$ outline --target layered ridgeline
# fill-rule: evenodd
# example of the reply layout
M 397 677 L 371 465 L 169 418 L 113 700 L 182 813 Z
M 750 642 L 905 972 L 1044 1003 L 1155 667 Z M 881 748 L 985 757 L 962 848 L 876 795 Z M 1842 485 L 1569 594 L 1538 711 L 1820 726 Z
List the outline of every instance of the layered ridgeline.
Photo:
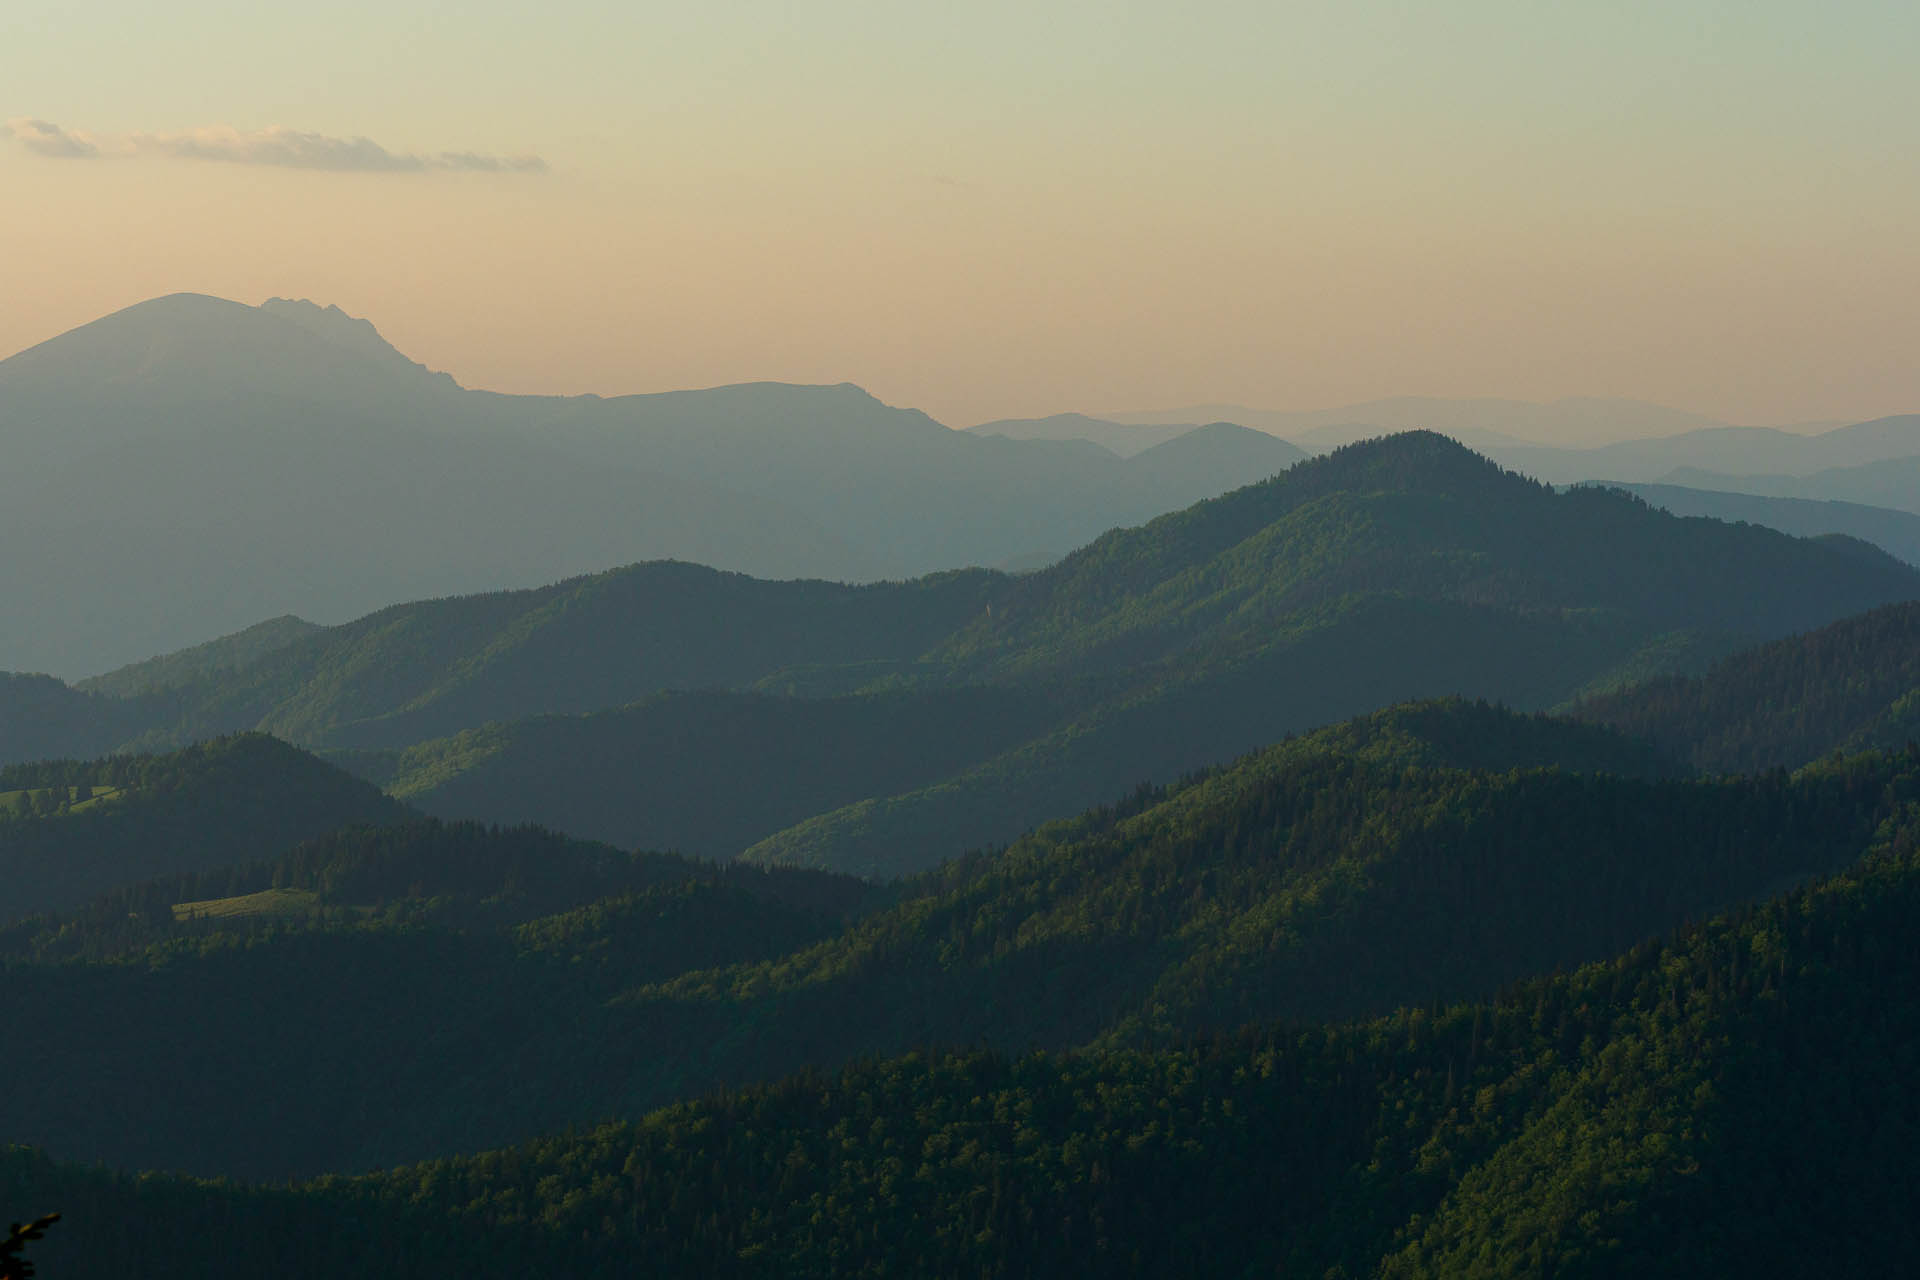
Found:
M 208 869 L 279 854 L 295 844 L 350 824 L 392 824 L 408 816 L 405 808 L 369 784 L 266 735 L 252 734 L 206 742 L 169 755 L 15 765 L 0 769 L 0 880 L 5 886 L 0 918 L 71 907 L 126 883 L 158 875 Z
M 1664 677 L 1619 692 L 1582 701 L 1571 712 L 1579 718 L 1614 727 L 1658 746 L 1667 757 L 1710 772 L 1749 772 L 1797 766 L 1827 754 L 1901 747 L 1920 738 L 1920 604 L 1891 606 L 1729 657 L 1697 677 Z
M 1136 522 L 1268 475 L 1300 456 L 1294 448 L 1257 432 L 1206 432 L 1134 460 L 1085 442 L 1024 441 L 951 431 L 919 412 L 888 407 L 855 387 L 759 384 L 648 396 L 513 397 L 467 390 L 403 357 L 367 323 L 330 308 L 276 299 L 255 308 L 190 294 L 135 305 L 0 362 L 0 545 L 0 594 L 24 603 L 0 620 L 0 667 L 78 677 L 285 612 L 336 622 L 400 600 L 540 583 L 638 559 L 679 558 L 769 576 L 865 580 L 1055 556 L 1115 525 Z
M 1261 1028 L 1177 1046 L 1007 1058 L 984 1052 L 897 1057 L 712 1096 L 624 1123 L 485 1155 L 278 1190 L 109 1174 L 15 1148 L 0 1169 L 8 1202 L 65 1211 L 65 1228 L 34 1250 L 50 1271 L 69 1276 L 630 1275 L 636 1256 L 661 1276 L 1291 1275 L 1516 1276 L 1901 1274 L 1912 1260 L 1920 1119 L 1907 1083 L 1920 1065 L 1920 951 L 1910 924 L 1920 906 L 1920 838 L 1909 796 L 1867 829 L 1868 860 L 1832 879 L 1561 976 L 1533 979 L 1483 1003 L 1419 1007 L 1358 1024 Z
M 1920 563 L 1920 518 L 1915 515 L 1920 473 L 1920 415 L 1895 416 L 1852 425 L 1812 424 L 1792 429 L 1736 427 L 1654 405 L 1611 399 L 1573 399 L 1543 405 L 1512 401 L 1403 398 L 1308 413 L 1270 412 L 1223 404 L 1109 420 L 1074 414 L 981 424 L 970 431 L 1029 439 L 1090 441 L 1127 456 L 1197 429 L 1193 424 L 1217 416 L 1284 437 L 1315 453 L 1389 432 L 1419 429 L 1440 431 L 1525 474 L 1556 483 L 1620 484 L 1675 514 L 1747 521 L 1799 536 L 1839 533 L 1864 539 L 1911 563 Z
M 913 674 L 916 660 L 989 605 L 1008 580 L 995 572 L 969 571 L 863 586 L 813 581 L 774 582 L 677 562 L 654 562 L 529 590 L 450 598 L 388 608 L 345 625 L 303 635 L 239 669 L 169 678 L 178 667 L 168 658 L 81 683 L 72 717 L 139 718 L 142 737 L 130 745 L 194 737 L 235 727 L 259 728 L 304 745 L 360 749 L 398 747 L 479 725 L 548 713 L 582 713 L 625 705 L 663 690 L 739 688 L 769 683 L 782 691 Z
M 1704 516 L 1725 521 L 1754 523 L 1804 538 L 1838 533 L 1872 544 L 1910 564 L 1920 564 L 1920 514 L 1887 507 L 1840 501 L 1778 497 L 1690 488 L 1667 484 L 1633 484 L 1622 486 L 1652 504 L 1681 516 Z
M 1405 699 L 1458 693 L 1539 708 L 1660 671 L 1696 669 L 1712 656 L 1920 593 L 1920 573 L 1847 539 L 1795 540 L 1764 529 L 1671 517 L 1623 494 L 1584 489 L 1561 493 L 1510 474 L 1440 436 L 1416 433 L 1356 445 L 1142 527 L 1111 532 L 1049 569 L 1015 578 L 978 570 L 868 587 L 765 582 L 678 564 L 648 564 L 540 590 L 397 606 L 347 626 L 304 635 L 238 669 L 167 683 L 118 673 L 90 692 L 28 684 L 137 744 L 258 726 L 310 746 L 353 750 L 339 759 L 435 815 L 545 824 L 614 842 L 886 875 L 915 871 L 1153 780 L 1221 762 L 1287 734 Z
M 1448 702 L 1403 708 L 1276 746 L 1223 770 L 1040 830 L 997 856 L 978 856 L 884 890 L 812 871 L 713 866 L 580 844 L 542 833 L 422 823 L 344 833 L 266 863 L 141 885 L 0 931 L 12 1016 L 35 1029 L 11 1056 L 0 1129 L 71 1158 L 272 1178 L 370 1167 L 504 1143 L 792 1072 L 927 1046 L 1151 1048 L 1255 1020 L 1366 1017 L 1399 1007 L 1488 995 L 1526 976 L 1602 958 L 1660 931 L 1850 863 L 1920 792 L 1920 760 L 1870 757 L 1797 775 L 1699 782 L 1670 778 L 1648 749 L 1597 727 Z
M 745 856 L 887 874 L 1001 838 L 1143 778 L 1167 778 L 1292 732 L 1406 698 L 1459 693 L 1535 708 L 1667 670 L 1690 668 L 1751 641 L 1811 627 L 1880 602 L 1913 598 L 1920 575 L 1884 554 L 1849 539 L 1795 540 L 1761 528 L 1674 518 L 1622 493 L 1587 489 L 1558 493 L 1501 469 L 1440 436 L 1413 433 L 1354 446 L 1138 529 L 1115 531 L 1051 568 L 1010 582 L 992 606 L 930 656 L 966 679 L 1024 686 L 1106 681 L 1097 699 L 1058 729 L 926 789 L 854 803 L 768 838 Z

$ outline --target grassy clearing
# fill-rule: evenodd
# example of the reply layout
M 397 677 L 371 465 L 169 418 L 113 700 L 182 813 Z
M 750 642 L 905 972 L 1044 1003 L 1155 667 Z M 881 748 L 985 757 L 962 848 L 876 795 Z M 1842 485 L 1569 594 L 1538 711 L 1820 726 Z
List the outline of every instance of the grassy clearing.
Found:
M 78 813 L 102 803 L 122 798 L 126 792 L 123 788 L 112 786 L 95 786 L 89 799 L 78 801 L 79 787 L 60 787 L 0 792 L 0 808 L 19 813 L 24 809 L 30 799 L 43 801 L 50 793 L 58 799 L 62 813 Z
M 226 918 L 305 915 L 319 906 L 319 895 L 313 891 L 271 889 L 249 894 L 226 898 L 174 904 L 172 910 L 175 920 L 185 920 L 195 918 Z

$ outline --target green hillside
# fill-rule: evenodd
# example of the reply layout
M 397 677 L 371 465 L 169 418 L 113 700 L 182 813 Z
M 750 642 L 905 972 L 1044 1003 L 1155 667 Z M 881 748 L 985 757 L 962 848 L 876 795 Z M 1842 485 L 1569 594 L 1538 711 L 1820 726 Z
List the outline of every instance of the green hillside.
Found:
M 388 609 L 339 627 L 309 629 L 271 624 L 71 686 L 48 677 L 0 674 L 0 763 L 158 749 L 225 733 L 263 730 L 306 746 L 392 749 L 494 722 L 541 714 L 590 712 L 624 705 L 664 690 L 766 686 L 773 692 L 843 692 L 904 667 L 979 610 L 1005 578 L 982 571 L 859 587 L 827 582 L 768 582 L 676 562 L 654 562 L 525 591 L 432 600 Z
M 107 674 L 76 682 L 75 689 L 121 698 L 162 691 L 237 672 L 293 644 L 326 629 L 288 614 L 250 627 L 239 632 L 194 647 L 124 667 Z
M 718 894 L 720 902 L 741 896 L 796 913 L 814 933 L 882 902 L 882 893 L 862 881 L 817 872 L 725 866 L 672 854 L 622 851 L 532 827 L 501 828 L 412 817 L 387 826 L 346 826 L 259 861 L 165 875 L 115 888 L 72 908 L 24 916 L 0 926 L 0 964 L 120 960 L 158 948 L 169 953 L 194 950 L 210 938 L 264 943 L 291 930 L 325 930 L 338 927 L 416 929 L 426 927 L 499 935 L 541 921 L 542 950 L 571 957 L 626 947 L 603 939 L 611 921 L 629 919 L 634 902 L 656 892 Z M 691 959 L 654 977 L 739 959 L 748 952 L 769 958 L 786 950 L 767 939 L 783 935 L 784 925 L 764 935 L 745 925 L 702 935 L 675 934 L 698 955 L 723 954 L 702 964 Z M 592 907 L 577 920 L 564 913 Z
M 647 1031 L 607 1002 L 621 991 L 697 968 L 768 960 L 831 935 L 874 900 L 871 886 L 821 873 L 725 868 L 669 855 L 629 854 L 539 831 L 419 822 L 341 830 L 269 861 L 163 878 L 123 888 L 68 911 L 19 919 L 0 931 L 15 1016 L 37 1030 L 11 1053 L 17 1090 L 0 1103 L 0 1126 L 17 1139 L 91 1152 L 124 1167 L 157 1166 L 268 1177 L 330 1169 L 362 1169 L 438 1151 L 470 1149 L 614 1114 L 624 1052 L 646 1049 Z
M 1832 752 L 1899 747 L 1920 737 L 1920 605 L 1904 604 L 1881 609 L 1729 657 L 1698 677 L 1669 677 L 1579 703 L 1572 714 L 1656 743 L 1673 758 L 1712 772 L 1742 772 L 1797 766 Z
M 205 692 L 191 714 L 242 712 L 295 741 L 350 747 L 398 746 L 497 720 L 544 713 L 588 712 L 625 704 L 662 689 L 747 686 L 786 668 L 911 661 L 984 605 L 1001 579 L 985 572 L 942 575 L 909 583 L 856 587 L 820 582 L 767 582 L 676 562 L 639 565 L 534 591 L 458 598 L 390 609 L 292 646 L 245 674 Z
M 878 692 L 822 699 L 713 691 L 660 694 L 624 709 L 576 717 L 544 717 L 478 729 L 406 749 L 385 762 L 343 755 L 342 764 L 379 776 L 393 794 L 431 814 L 505 823 L 533 822 L 626 847 L 662 848 L 723 859 L 826 808 L 931 784 L 1051 729 L 1075 703 L 1067 691 L 978 686 L 943 690 Z
M 1851 545 L 1792 539 L 1765 529 L 1670 517 L 1624 494 L 1590 489 L 1559 493 L 1511 474 L 1437 435 L 1415 433 L 1349 447 L 1273 479 L 1132 530 L 1116 531 L 1051 568 L 1020 579 L 935 655 L 972 679 L 1022 683 L 1105 677 L 1120 690 L 1050 732 L 931 786 L 829 810 L 753 846 L 747 858 L 889 876 L 924 868 L 971 845 L 994 842 L 1145 778 L 1167 778 L 1309 728 L 1404 699 L 1459 693 L 1532 709 L 1674 668 L 1694 668 L 1736 647 L 1914 594 L 1920 578 L 1883 555 L 1856 556 Z
M 1759 638 L 1863 610 L 1887 598 L 1908 599 L 1920 578 L 1896 563 L 1845 565 L 1839 548 L 1747 526 L 1674 518 L 1616 491 L 1581 489 L 1560 493 L 1507 471 L 1441 435 L 1412 432 L 1345 447 L 1276 477 L 1134 529 L 1116 530 L 1052 567 L 1017 580 L 991 617 L 979 616 L 943 651 L 969 667 L 1006 672 L 1138 665 L 1177 656 L 1183 664 L 1214 661 L 1261 646 L 1291 619 L 1351 595 L 1400 595 L 1618 625 L 1643 637 L 1677 629 Z
M 341 752 L 336 758 L 446 816 L 546 823 L 600 839 L 886 876 L 908 874 L 1153 780 L 1217 764 L 1284 736 L 1407 699 L 1456 694 L 1536 709 L 1675 670 L 1698 670 L 1720 654 L 1920 593 L 1920 574 L 1854 543 L 1789 538 L 1765 529 L 1669 516 L 1617 491 L 1552 492 L 1431 433 L 1411 433 L 1347 447 L 1224 497 L 1100 539 L 1050 569 L 1015 579 L 978 571 L 860 588 L 813 582 L 770 583 L 674 563 L 644 565 L 542 589 L 403 606 L 287 644 L 237 672 L 141 696 L 150 742 L 245 725 Z
M 0 672 L 0 765 L 40 759 L 94 757 L 114 751 L 145 732 L 154 719 L 165 714 L 139 701 L 113 699 L 82 692 L 50 676 Z
M 405 817 L 406 809 L 367 783 L 262 733 L 213 740 L 167 755 L 49 762 L 0 768 L 0 873 L 7 887 L 2 919 L 73 906 L 129 882 L 274 856 L 301 842 L 349 824 L 393 823 Z
M 884 890 L 808 871 L 729 868 L 588 846 L 537 832 L 429 825 L 343 833 L 267 864 L 146 885 L 0 933 L 13 1013 L 36 1031 L 11 1061 L 14 1089 L 0 1101 L 0 1130 L 78 1159 L 272 1177 L 359 1169 L 512 1141 L 798 1071 L 926 1046 L 1073 1049 L 1165 1046 L 1255 1020 L 1372 1017 L 1402 1005 L 1485 997 L 1526 976 L 1594 961 L 1691 919 L 1849 864 L 1920 792 L 1920 757 L 1868 757 L 1788 777 L 1695 781 L 1663 777 L 1647 750 L 1599 729 L 1468 704 L 1408 707 L 1277 746 L 1224 769 L 1047 827 L 1011 847 Z M 271 889 L 316 895 L 307 911 L 242 911 L 232 902 Z M 183 918 L 180 903 L 230 903 Z
M 1530 980 L 1481 1003 L 1418 1007 L 1351 1024 L 1265 1026 L 1175 1047 L 1008 1058 L 985 1052 L 899 1056 L 713 1096 L 621 1123 L 494 1153 L 279 1190 L 124 1176 L 14 1149 L 0 1166 L 0 1195 L 34 1213 L 58 1206 L 68 1217 L 34 1253 L 65 1276 L 628 1275 L 639 1258 L 666 1276 L 1290 1275 L 1501 1276 L 1893 1275 L 1910 1268 L 1920 1119 L 1906 1081 L 1920 1065 L 1920 950 L 1910 924 L 1920 907 L 1916 813 L 1890 813 L 1857 869 L 1560 976 Z

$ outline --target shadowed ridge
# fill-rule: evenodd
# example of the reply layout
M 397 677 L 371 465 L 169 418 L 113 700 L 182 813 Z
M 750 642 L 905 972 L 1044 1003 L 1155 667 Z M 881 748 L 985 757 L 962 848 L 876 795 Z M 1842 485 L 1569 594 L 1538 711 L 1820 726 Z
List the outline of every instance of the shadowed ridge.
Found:
M 1802 766 L 1834 750 L 1896 749 L 1920 734 L 1920 601 L 1891 605 L 1730 656 L 1700 676 L 1673 676 L 1577 703 L 1572 715 L 1654 742 L 1670 755 L 1707 771 L 1746 772 Z

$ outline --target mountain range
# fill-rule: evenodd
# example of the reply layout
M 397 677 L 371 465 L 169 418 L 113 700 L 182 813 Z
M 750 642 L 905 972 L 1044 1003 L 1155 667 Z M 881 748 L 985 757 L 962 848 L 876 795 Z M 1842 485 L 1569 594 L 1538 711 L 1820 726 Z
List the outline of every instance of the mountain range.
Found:
M 0 678 L 0 867 L 15 890 L 0 920 L 12 1036 L 0 1155 L 0 1196 L 66 1218 L 32 1256 L 62 1275 L 619 1275 L 659 1275 L 1631 1274 L 1898 1272 L 1912 1248 L 1909 1073 L 1920 1066 L 1916 947 L 1920 571 L 1860 539 L 1676 515 L 1615 487 L 1555 488 L 1428 431 L 1351 443 L 1190 507 L 1103 533 L 1038 571 L 957 570 L 870 584 L 769 580 L 677 561 L 650 561 L 530 588 L 414 601 L 327 626 L 284 615 L 83 680 Z
M 1920 594 L 1920 573 L 1863 543 L 1671 516 L 1621 492 L 1554 489 L 1508 472 L 1439 435 L 1410 433 L 1347 447 L 1215 500 L 1096 540 L 1050 568 L 1021 576 L 977 570 L 867 586 L 764 581 L 679 563 L 644 564 L 538 589 L 402 605 L 320 630 L 284 620 L 75 687 L 21 677 L 0 685 L 12 759 L 171 746 L 222 733 L 261 729 L 313 748 L 439 818 L 539 824 L 609 843 L 895 877 L 1019 833 L 1150 779 L 1176 778 L 1294 733 L 1404 699 L 1461 694 L 1536 709 L 1666 672 L 1691 672 L 1729 651 Z
M 275 298 L 256 308 L 184 293 L 144 302 L 0 361 L 0 438 L 11 461 L 0 478 L 0 536 L 13 551 L 0 566 L 0 592 L 33 605 L 0 618 L 0 668 L 86 677 L 288 613 L 331 623 L 407 600 L 543 583 L 639 559 L 675 558 L 769 577 L 872 581 L 969 566 L 1039 568 L 1112 527 L 1135 524 L 1272 475 L 1309 453 L 1402 429 L 1439 429 L 1540 480 L 1642 482 L 1912 508 L 1920 418 L 1894 418 L 1824 430 L 1745 429 L 1638 402 L 1397 399 L 1297 415 L 1212 405 L 1167 414 L 1065 415 L 951 431 L 921 413 L 885 406 L 855 387 L 758 384 L 615 398 L 512 396 L 468 390 L 396 352 L 367 321 L 309 303 Z
M 1910 564 L 1920 565 L 1920 514 L 1890 507 L 1837 500 L 1768 496 L 1747 492 L 1692 488 L 1670 484 L 1625 484 L 1617 486 L 1672 514 L 1755 524 L 1801 537 L 1840 534 L 1873 544 Z
M 10 462 L 0 477 L 0 593 L 33 605 L 0 618 L 0 666 L 78 678 L 284 613 L 334 622 L 405 600 L 544 582 L 639 559 L 675 557 L 770 576 L 866 581 L 970 565 L 1044 561 L 1116 525 L 1136 522 L 1273 473 L 1297 455 L 1268 436 L 1225 429 L 1191 435 L 1134 460 L 1082 442 L 1020 441 L 950 431 L 921 413 L 885 406 L 855 387 L 760 384 L 610 399 L 506 396 L 467 390 L 395 352 L 368 323 L 310 303 L 275 299 L 255 308 L 194 294 L 144 302 L 0 361 L 0 438 Z
M 1775 467 L 1759 490 L 1869 484 L 1896 498 L 1920 419 L 1772 433 L 1620 404 L 1362 406 L 1458 432 L 1297 423 L 1300 448 L 1213 410 L 1158 424 L 1067 416 L 954 430 L 846 387 L 743 386 L 610 400 L 475 393 L 404 358 L 367 323 L 309 304 L 180 297 L 145 303 L 0 364 L 1 502 L 15 630 L 89 678 L 0 672 L 0 946 L 11 1036 L 0 1197 L 67 1217 L 32 1253 L 51 1275 L 258 1275 L 658 1275 L 1630 1274 L 1897 1272 L 1911 1256 L 1920 959 L 1909 925 L 1919 893 L 1920 513 L 1639 480 L 1660 468 Z M 1550 424 L 1584 450 L 1527 442 Z
M 1232 404 L 1209 404 L 1161 411 L 1104 413 L 1095 416 L 1104 421 L 1136 427 L 1228 420 L 1290 440 L 1317 453 L 1375 435 L 1399 431 L 1430 430 L 1453 436 L 1478 448 L 1522 444 L 1576 450 L 1727 426 L 1708 416 L 1639 401 L 1615 398 L 1579 397 L 1544 403 L 1505 399 L 1402 396 L 1318 410 L 1277 411 Z

